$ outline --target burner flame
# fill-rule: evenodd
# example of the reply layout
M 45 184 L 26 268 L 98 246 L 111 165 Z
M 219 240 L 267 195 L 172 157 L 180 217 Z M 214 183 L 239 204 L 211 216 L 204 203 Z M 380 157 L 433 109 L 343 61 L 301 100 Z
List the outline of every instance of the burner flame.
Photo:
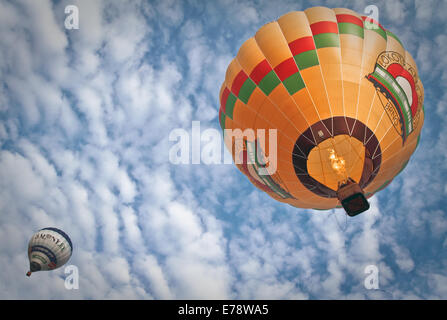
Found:
M 330 153 L 329 158 L 331 161 L 331 165 L 334 171 L 341 177 L 342 177 L 343 181 L 346 181 L 347 179 L 345 164 L 345 160 L 341 156 L 337 156 L 337 155 L 334 149 L 330 149 Z

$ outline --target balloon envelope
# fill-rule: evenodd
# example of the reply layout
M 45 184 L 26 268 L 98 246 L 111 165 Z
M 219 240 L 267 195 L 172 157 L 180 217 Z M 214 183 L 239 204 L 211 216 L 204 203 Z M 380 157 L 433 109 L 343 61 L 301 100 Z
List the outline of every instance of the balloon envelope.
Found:
M 70 258 L 72 254 L 72 242 L 66 233 L 59 229 L 51 227 L 47 227 L 40 230 L 32 236 L 28 246 L 28 255 L 30 263 L 30 271 L 26 274 L 30 276 L 32 272 L 53 270 L 58 268 L 65 264 Z
M 396 35 L 383 27 L 380 23 L 348 9 L 336 8 L 314 7 L 303 11 L 291 12 L 260 28 L 254 36 L 243 43 L 236 56 L 229 65 L 220 93 L 219 121 L 224 132 L 225 142 L 237 167 L 247 176 L 254 185 L 277 200 L 300 208 L 330 209 L 341 206 L 336 191 L 342 182 L 350 179 L 359 185 L 368 198 L 383 189 L 403 170 L 417 146 L 424 119 L 423 101 L 424 91 L 415 62 Z M 238 144 L 235 138 L 238 128 L 242 134 L 242 143 Z M 276 129 L 276 139 L 269 139 L 270 129 Z

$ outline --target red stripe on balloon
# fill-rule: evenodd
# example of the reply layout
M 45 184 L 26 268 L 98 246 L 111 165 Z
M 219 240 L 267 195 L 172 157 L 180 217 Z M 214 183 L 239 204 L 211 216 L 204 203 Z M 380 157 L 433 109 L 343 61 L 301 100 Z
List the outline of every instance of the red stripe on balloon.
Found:
M 227 100 L 229 96 L 230 92 L 228 88 L 225 88 L 222 94 L 221 101 L 221 108 L 224 113 L 225 113 L 225 108 Z
M 317 35 L 323 33 L 338 33 L 338 28 L 337 23 L 329 21 L 320 21 L 322 22 L 317 22 L 310 25 L 313 35 Z
M 338 14 L 337 16 L 336 14 L 337 22 L 340 23 L 350 23 L 355 24 L 363 28 L 363 21 L 357 17 L 352 15 L 346 14 Z
M 289 42 L 289 47 L 291 51 L 293 56 L 295 56 L 303 52 L 311 50 L 315 50 L 315 46 L 314 42 L 313 37 L 310 36 L 297 39 L 290 43 Z
M 267 60 L 265 59 L 259 63 L 253 70 L 250 75 L 250 77 L 258 86 L 261 81 L 272 69 Z
M 244 71 L 242 69 L 237 75 L 233 81 L 232 88 L 231 86 L 231 90 L 237 97 L 239 94 L 239 92 L 242 86 L 248 77 Z
M 283 81 L 289 77 L 290 76 L 298 72 L 298 68 L 297 67 L 294 59 L 293 58 L 289 58 L 281 63 L 277 66 L 274 69 L 280 80 Z

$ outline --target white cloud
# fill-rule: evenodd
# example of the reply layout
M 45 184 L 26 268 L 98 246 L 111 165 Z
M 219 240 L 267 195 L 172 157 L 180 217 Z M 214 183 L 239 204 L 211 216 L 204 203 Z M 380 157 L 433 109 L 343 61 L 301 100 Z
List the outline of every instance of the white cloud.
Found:
M 405 43 L 418 36 L 418 43 L 411 43 L 426 90 L 427 133 L 409 165 L 390 187 L 371 199 L 371 209 L 359 217 L 346 219 L 341 210 L 325 212 L 296 209 L 276 202 L 255 188 L 231 165 L 207 165 L 174 166 L 169 163 L 169 132 L 176 127 L 190 130 L 191 120 L 200 120 L 202 129 L 217 127 L 218 93 L 227 66 L 240 44 L 264 23 L 290 10 L 307 6 L 291 1 L 284 4 L 228 1 L 189 5 L 178 1 L 164 1 L 153 5 L 142 2 L 73 1 L 80 8 L 80 30 L 63 30 L 65 2 L 0 2 L 0 146 L 0 243 L 7 244 L 1 247 L 0 262 L 4 267 L 0 280 L 4 288 L 1 298 L 128 299 L 296 299 L 319 298 L 339 299 L 390 298 L 385 291 L 367 292 L 363 285 L 365 265 L 378 265 L 381 288 L 396 298 L 445 298 L 445 263 L 431 252 L 419 248 L 418 243 L 431 243 L 433 248 L 445 248 L 445 210 L 440 205 L 445 189 L 445 154 L 429 152 L 431 148 L 442 149 L 445 144 L 445 129 L 436 129 L 442 122 L 432 118 L 436 107 L 439 117 L 444 117 L 442 95 L 434 89 L 447 73 L 436 67 L 435 62 L 442 64 L 447 49 L 443 36 L 427 21 L 438 14 L 416 2 L 417 12 L 408 12 L 413 7 L 407 3 L 382 2 L 380 14 Z M 27 240 L 38 229 L 49 225 L 61 227 L 71 236 L 75 247 L 70 262 L 80 268 L 80 289 L 71 291 L 64 289 L 62 269 L 25 278 Z M 405 22 L 413 17 L 423 25 L 417 31 Z M 434 271 L 429 274 L 419 271 L 428 266 Z M 413 276 L 411 291 L 405 282 Z M 341 3 L 329 1 L 333 8 Z M 363 3 L 351 3 L 361 9 Z
M 134 264 L 137 273 L 138 273 L 145 279 L 149 282 L 149 287 L 154 294 L 155 299 L 173 299 L 174 297 L 165 276 L 162 268 L 154 257 L 149 255 L 150 256 L 138 257 Z
M 429 298 L 439 299 L 444 299 L 447 295 L 447 276 L 440 274 L 433 274 L 429 275 L 429 282 L 430 286 L 434 289 L 433 296 Z

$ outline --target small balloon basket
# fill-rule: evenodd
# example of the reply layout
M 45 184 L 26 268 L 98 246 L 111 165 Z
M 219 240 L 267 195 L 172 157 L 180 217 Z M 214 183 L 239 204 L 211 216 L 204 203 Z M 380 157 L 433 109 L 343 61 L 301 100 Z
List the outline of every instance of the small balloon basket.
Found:
M 363 191 L 359 185 L 353 179 L 349 178 L 344 182 L 339 184 L 337 194 L 338 198 L 342 205 L 348 215 L 352 217 L 357 215 L 369 209 L 370 206 L 365 196 Z

